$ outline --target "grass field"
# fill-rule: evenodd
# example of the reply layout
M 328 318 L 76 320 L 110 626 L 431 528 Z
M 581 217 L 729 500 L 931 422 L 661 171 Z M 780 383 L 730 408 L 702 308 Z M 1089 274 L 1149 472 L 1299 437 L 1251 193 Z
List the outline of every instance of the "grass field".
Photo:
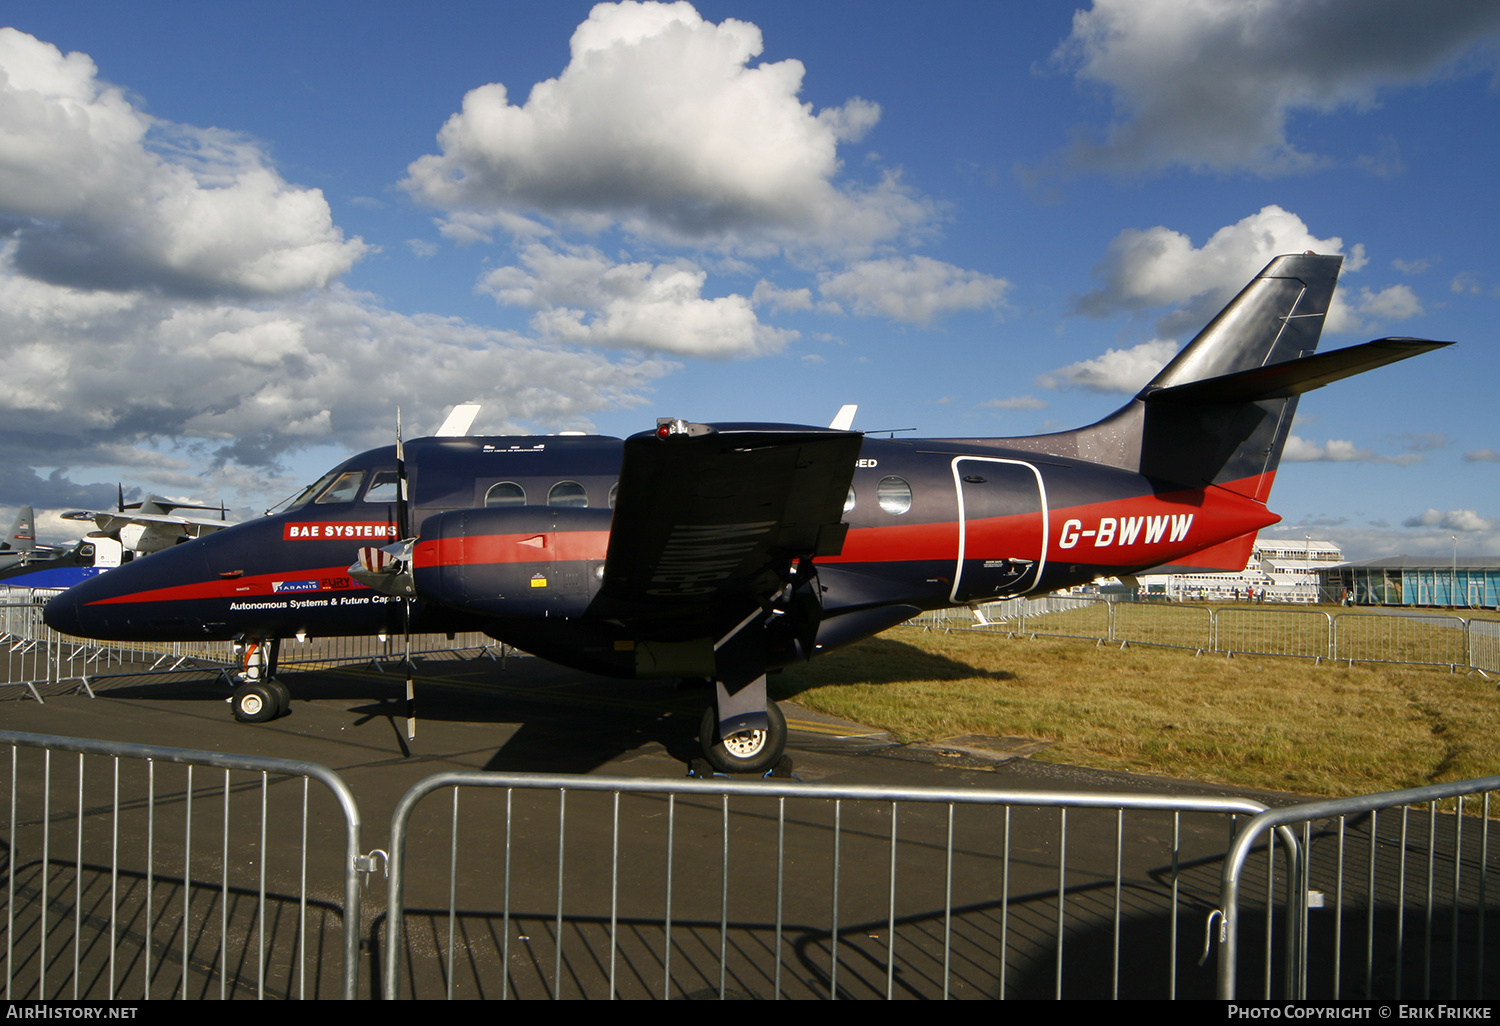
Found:
M 998 633 L 962 631 L 947 633 L 900 626 L 876 638 L 791 668 L 772 679 L 775 696 L 890 731 L 902 741 L 934 740 L 965 734 L 1021 736 L 1053 743 L 1035 758 L 1077 765 L 1164 775 L 1318 795 L 1343 796 L 1500 774 L 1500 695 L 1485 677 L 1422 667 L 1314 664 L 1312 659 L 1212 655 L 1144 646 L 1118 647 L 1071 639 L 1012 639 Z

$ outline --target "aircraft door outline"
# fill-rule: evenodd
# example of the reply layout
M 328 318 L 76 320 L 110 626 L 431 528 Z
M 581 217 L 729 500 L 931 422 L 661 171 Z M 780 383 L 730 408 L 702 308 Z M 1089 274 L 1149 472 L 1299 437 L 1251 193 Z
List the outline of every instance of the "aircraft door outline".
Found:
M 980 596 L 961 598 L 969 537 L 968 511 L 970 507 L 965 497 L 966 473 L 961 464 L 986 464 L 1025 468 L 1034 478 L 1041 521 L 1040 528 L 1040 548 L 1036 561 L 1018 575 L 1016 583 L 1025 583 L 1025 587 L 1013 590 L 1007 586 L 1002 593 L 997 592 L 994 597 L 1009 597 L 1027 594 L 1035 590 L 1043 576 L 1048 556 L 1050 514 L 1045 482 L 1038 468 L 1030 462 L 996 457 L 960 456 L 954 458 L 951 465 L 957 502 L 958 536 L 958 549 L 950 600 L 956 605 L 968 604 Z

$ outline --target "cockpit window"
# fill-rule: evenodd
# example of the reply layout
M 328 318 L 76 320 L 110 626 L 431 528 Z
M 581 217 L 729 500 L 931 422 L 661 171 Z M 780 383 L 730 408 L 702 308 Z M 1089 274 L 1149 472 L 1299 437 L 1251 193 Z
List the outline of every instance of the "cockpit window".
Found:
M 326 504 L 352 502 L 357 495 L 364 478 L 364 471 L 351 471 L 338 476 L 330 486 L 315 500 L 316 504 Z
M 314 496 L 318 495 L 336 476 L 334 472 L 329 472 L 320 478 L 313 484 L 304 489 L 289 505 L 288 509 L 297 509 L 311 502 Z
M 386 503 L 395 502 L 398 498 L 398 481 L 397 470 L 383 470 L 375 472 L 371 483 L 364 497 L 364 501 Z
M 588 503 L 587 493 L 585 489 L 580 483 L 572 481 L 560 481 L 549 490 L 547 505 L 554 507 L 587 507 Z
M 526 497 L 524 489 L 519 484 L 512 482 L 500 482 L 490 487 L 486 492 L 485 501 L 485 507 L 503 507 L 522 506 L 526 504 Z

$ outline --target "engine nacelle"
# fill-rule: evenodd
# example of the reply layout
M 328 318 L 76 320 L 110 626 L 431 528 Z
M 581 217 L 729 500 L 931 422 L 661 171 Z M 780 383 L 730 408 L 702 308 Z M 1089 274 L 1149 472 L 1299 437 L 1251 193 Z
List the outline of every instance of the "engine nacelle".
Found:
M 608 545 L 612 510 L 529 506 L 456 510 L 433 515 L 424 520 L 411 559 L 417 595 L 421 599 L 478 614 L 497 617 L 568 618 L 581 615 L 598 590 Z

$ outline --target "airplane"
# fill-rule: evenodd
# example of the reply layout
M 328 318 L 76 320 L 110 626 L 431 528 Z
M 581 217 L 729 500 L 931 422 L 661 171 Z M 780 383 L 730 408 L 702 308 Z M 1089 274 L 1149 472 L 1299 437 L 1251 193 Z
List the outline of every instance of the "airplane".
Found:
M 786 720 L 766 692 L 766 673 L 881 632 L 923 611 L 1044 592 L 1169 564 L 1176 570 L 1241 570 L 1261 529 L 1280 520 L 1265 506 L 1302 392 L 1452 343 L 1394 337 L 1315 355 L 1343 258 L 1309 253 L 1276 257 L 1126 405 L 1091 426 L 1029 438 L 875 439 L 847 428 L 753 423 L 697 423 L 669 417 L 626 439 L 598 436 L 428 437 L 364 452 L 331 469 L 282 511 L 182 544 L 74 587 L 46 605 L 45 622 L 64 634 L 99 639 L 239 639 L 248 655 L 229 702 L 238 720 L 269 720 L 287 708 L 274 666 L 282 637 L 476 631 L 568 667 L 625 679 L 704 679 L 714 682 L 699 736 L 705 758 L 720 772 L 774 771 L 786 746 Z
M 27 505 L 19 508 L 16 518 L 10 530 L 4 538 L 0 540 L 0 570 L 28 561 L 39 550 L 35 539 L 34 510 Z
M 63 589 L 120 562 L 118 551 L 111 560 L 108 541 L 102 547 L 80 541 L 70 546 L 39 545 L 35 540 L 35 517 L 33 507 L 23 506 L 19 510 L 11 531 L 0 543 L 0 588 Z
M 60 514 L 61 520 L 92 521 L 97 528 L 89 533 L 90 538 L 114 538 L 135 554 L 148 555 L 170 547 L 181 542 L 201 537 L 229 526 L 225 507 L 212 507 L 177 502 L 155 495 L 149 495 L 140 502 L 125 504 L 121 487 L 116 511 L 73 510 Z M 215 519 L 179 515 L 178 510 L 198 510 L 215 511 L 220 515 Z

